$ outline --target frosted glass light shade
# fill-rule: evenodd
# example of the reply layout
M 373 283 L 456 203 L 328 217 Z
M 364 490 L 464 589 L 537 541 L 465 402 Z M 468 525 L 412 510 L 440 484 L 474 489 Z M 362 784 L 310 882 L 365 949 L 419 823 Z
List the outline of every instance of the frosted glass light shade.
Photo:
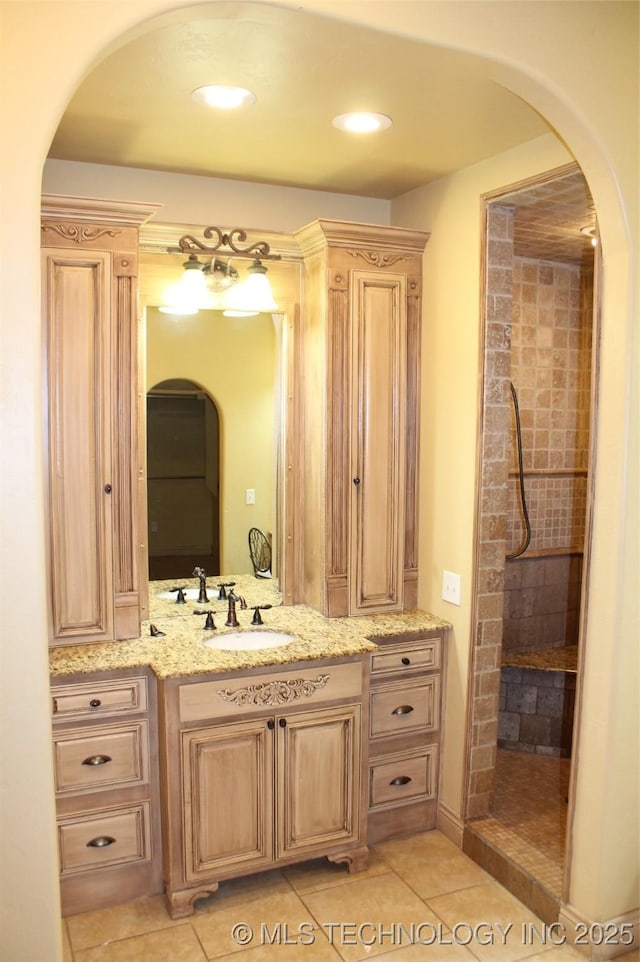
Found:
M 228 292 L 224 314 L 228 316 L 238 316 L 277 311 L 277 305 L 274 299 L 270 284 L 266 275 L 267 271 L 260 261 L 256 260 L 248 270 L 248 277 L 243 282 L 239 283 Z
M 171 286 L 167 292 L 165 303 L 159 308 L 161 312 L 177 314 L 190 315 L 197 313 L 210 297 L 205 277 L 201 265 L 194 256 L 184 265 L 185 269 L 179 282 Z

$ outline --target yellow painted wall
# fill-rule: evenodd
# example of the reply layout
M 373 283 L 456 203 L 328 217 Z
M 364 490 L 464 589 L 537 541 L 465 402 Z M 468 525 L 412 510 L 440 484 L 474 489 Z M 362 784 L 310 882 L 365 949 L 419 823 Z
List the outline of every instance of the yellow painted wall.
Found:
M 445 740 L 442 793 L 444 804 L 456 815 L 462 811 L 463 776 L 471 618 L 475 502 L 476 447 L 481 359 L 480 283 L 481 227 L 480 195 L 572 161 L 570 154 L 551 134 L 407 194 L 393 203 L 393 222 L 409 225 L 417 220 L 432 232 L 424 256 L 421 410 L 420 568 L 419 605 L 451 621 L 454 627 L 449 639 Z M 443 569 L 462 574 L 462 605 L 458 607 L 441 600 Z
M 527 100 L 547 118 L 585 171 L 598 211 L 603 239 L 604 278 L 593 569 L 589 589 L 588 657 L 586 662 L 576 810 L 571 835 L 572 905 L 589 919 L 607 918 L 637 906 L 637 846 L 629 832 L 637 822 L 638 640 L 638 315 L 637 50 L 637 4 L 616 2 L 449 2 L 442 0 L 407 3 L 372 0 L 304 0 L 296 6 L 475 52 L 495 60 L 494 78 Z M 0 583 L 2 587 L 1 800 L 3 951 L 10 962 L 58 962 L 61 956 L 47 674 L 42 450 L 41 350 L 39 289 L 39 204 L 44 160 L 57 123 L 77 83 L 118 38 L 156 13 L 181 9 L 180 0 L 139 0 L 135 3 L 10 0 L 0 4 L 2 127 L 5 133 L 0 164 L 0 290 L 2 302 L 2 512 Z M 440 567 L 447 556 L 466 579 L 471 569 L 471 510 L 475 477 L 449 474 L 451 491 L 441 505 L 432 500 L 442 486 L 442 471 L 456 450 L 473 445 L 478 409 L 465 380 L 476 377 L 460 332 L 474 339 L 478 314 L 475 269 L 461 267 L 461 278 L 473 291 L 460 304 L 457 329 L 443 306 L 425 319 L 439 344 L 448 336 L 458 341 L 461 362 L 447 349 L 452 365 L 438 376 L 449 378 L 452 426 L 444 435 L 442 410 L 429 415 L 438 427 L 432 459 L 440 465 L 421 507 L 422 599 L 433 606 Z M 465 614 L 462 610 L 456 628 L 458 703 L 450 703 L 447 722 L 455 727 L 446 744 L 451 766 L 463 704 Z M 476 257 L 467 230 L 451 256 Z M 444 786 L 450 803 L 456 805 L 456 777 L 452 768 Z M 428 527 L 436 512 L 448 516 L 448 535 L 439 522 L 432 536 Z M 457 453 L 455 467 L 472 463 L 468 453 Z M 273 229 L 278 229 L 278 205 L 273 203 Z M 446 184 L 440 202 L 447 203 Z

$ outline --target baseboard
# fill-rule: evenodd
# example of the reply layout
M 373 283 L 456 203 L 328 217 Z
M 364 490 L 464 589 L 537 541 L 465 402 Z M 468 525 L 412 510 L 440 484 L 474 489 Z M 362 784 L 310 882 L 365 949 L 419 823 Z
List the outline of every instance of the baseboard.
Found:
M 640 942 L 640 908 L 602 922 L 592 922 L 572 906 L 562 904 L 560 909 L 559 924 L 566 936 L 566 942 L 580 951 L 592 962 L 604 962 L 638 949 Z
M 436 824 L 436 828 L 446 837 L 462 850 L 464 829 L 464 821 L 444 804 L 440 801 L 438 808 Z

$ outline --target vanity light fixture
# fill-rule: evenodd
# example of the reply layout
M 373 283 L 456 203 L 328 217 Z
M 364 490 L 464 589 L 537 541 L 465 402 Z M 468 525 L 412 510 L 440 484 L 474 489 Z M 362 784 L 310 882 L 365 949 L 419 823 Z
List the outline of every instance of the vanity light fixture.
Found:
M 371 112 L 353 112 L 341 114 L 333 118 L 332 125 L 338 129 L 352 133 L 370 133 L 386 129 L 390 127 L 392 123 L 391 118 L 383 114 Z
M 587 237 L 590 238 L 591 245 L 595 248 L 598 244 L 597 229 L 595 225 L 590 225 L 588 226 L 584 226 L 580 228 L 580 232 Z
M 278 310 L 262 260 L 280 260 L 282 255 L 271 253 L 269 244 L 264 241 L 258 241 L 246 247 L 237 246 L 247 240 L 246 232 L 238 227 L 225 233 L 217 227 L 211 226 L 204 229 L 204 239 L 216 238 L 216 243 L 209 245 L 190 235 L 184 235 L 178 242 L 177 252 L 189 253 L 188 260 L 183 264 L 184 272 L 179 282 L 169 289 L 160 312 L 184 315 L 193 314 L 204 308 L 221 309 L 226 316 L 249 316 L 264 312 L 271 312 Z M 252 262 L 247 271 L 247 278 L 242 280 L 238 272 L 229 262 L 233 258 L 249 258 Z M 199 255 L 213 255 L 209 263 L 200 261 Z M 168 251 L 174 253 L 176 248 Z
M 229 110 L 248 105 L 256 101 L 256 96 L 248 89 L 229 85 L 211 84 L 198 87 L 192 93 L 192 100 L 207 107 Z

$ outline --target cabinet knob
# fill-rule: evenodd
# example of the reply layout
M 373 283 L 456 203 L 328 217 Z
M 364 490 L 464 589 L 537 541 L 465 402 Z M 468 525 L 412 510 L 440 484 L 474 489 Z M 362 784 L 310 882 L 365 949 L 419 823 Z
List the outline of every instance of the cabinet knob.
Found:
M 360 477 L 354 477 L 353 480 L 353 484 L 357 486 L 361 483 L 361 481 Z
M 116 839 L 110 836 L 99 836 L 86 843 L 86 847 L 90 847 L 101 848 L 106 847 L 115 843 Z
M 109 495 L 112 491 L 112 484 L 108 483 L 104 485 L 104 492 Z
M 411 664 L 411 662 L 410 658 L 405 656 L 401 660 L 403 665 L 407 665 L 407 666 Z
M 111 757 L 105 754 L 98 754 L 85 758 L 82 762 L 83 765 L 92 766 L 100 766 L 112 761 Z
M 90 707 L 95 709 L 96 708 L 100 707 L 101 703 L 100 699 L 95 698 L 90 700 L 89 705 Z
M 411 713 L 415 709 L 410 705 L 400 705 L 392 711 L 392 715 L 403 715 Z
M 410 783 L 412 779 L 408 776 L 398 776 L 390 781 L 388 785 L 396 787 L 406 785 Z
M 275 722 L 272 718 L 267 721 L 267 728 L 270 730 L 274 730 L 275 726 Z
M 285 718 L 283 718 L 283 717 L 279 719 L 279 725 L 281 728 L 285 728 L 287 726 L 287 722 Z

